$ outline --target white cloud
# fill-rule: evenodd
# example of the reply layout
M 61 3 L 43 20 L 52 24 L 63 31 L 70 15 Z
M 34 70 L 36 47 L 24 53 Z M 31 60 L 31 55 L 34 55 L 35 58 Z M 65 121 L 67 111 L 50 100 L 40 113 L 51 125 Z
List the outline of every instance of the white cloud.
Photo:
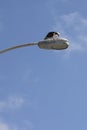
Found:
M 0 122 L 0 130 L 10 130 L 9 126 L 7 124 Z
M 0 130 L 30 130 L 34 128 L 33 124 L 31 124 L 33 123 L 27 120 L 24 121 L 20 123 L 22 123 L 21 126 L 20 126 L 16 124 L 13 125 L 13 123 L 11 124 L 8 123 L 3 121 L 0 121 Z
M 68 52 L 70 52 L 70 53 L 74 51 L 82 51 L 87 49 L 87 38 L 86 33 L 87 35 L 87 28 L 86 30 L 87 26 L 87 18 L 82 17 L 79 13 L 76 12 L 72 13 L 71 13 L 64 15 L 58 17 L 56 14 L 56 12 L 53 17 L 54 17 L 55 21 L 55 24 L 53 25 L 53 29 L 62 33 L 63 37 L 64 37 L 68 38 L 70 43 L 70 48 L 69 46 Z
M 2 101 L 0 101 L 0 111 L 2 111 L 12 109 L 17 109 L 23 106 L 24 102 L 24 99 L 21 97 L 13 96 L 15 97 L 10 97 L 6 100 Z
M 17 108 L 21 107 L 24 103 L 24 99 L 21 97 L 10 97 L 8 100 L 9 109 L 10 108 Z
M 4 122 L 0 122 L 0 130 L 17 130 L 19 129 L 15 128 Z

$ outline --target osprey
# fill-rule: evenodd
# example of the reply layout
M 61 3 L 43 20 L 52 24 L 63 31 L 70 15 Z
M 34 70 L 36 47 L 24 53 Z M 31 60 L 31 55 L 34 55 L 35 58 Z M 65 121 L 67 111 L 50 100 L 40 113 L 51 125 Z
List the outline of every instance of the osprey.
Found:
M 7 48 L 3 50 L 0 50 L 0 54 L 4 53 L 11 50 L 23 47 L 32 46 L 36 45 L 40 48 L 42 49 L 53 50 L 62 50 L 68 48 L 69 44 L 68 40 L 64 38 L 61 38 L 59 37 L 60 33 L 56 32 L 50 32 L 45 36 L 44 40 L 38 41 L 39 42 L 27 43 L 18 45 L 10 47 L 11 48 Z
M 49 39 L 50 38 L 54 38 L 54 39 L 58 37 L 59 37 L 60 33 L 56 32 L 49 32 L 44 39 L 45 40 Z

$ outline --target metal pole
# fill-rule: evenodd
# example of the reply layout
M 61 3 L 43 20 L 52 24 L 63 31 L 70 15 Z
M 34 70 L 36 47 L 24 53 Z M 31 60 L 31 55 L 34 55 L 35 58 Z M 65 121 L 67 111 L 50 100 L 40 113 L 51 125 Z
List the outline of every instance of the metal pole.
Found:
M 38 45 L 38 43 L 28 43 L 24 44 L 13 46 L 9 48 L 3 49 L 5 50 L 0 50 L 0 54 L 4 53 L 11 50 L 24 47 L 31 46 Z

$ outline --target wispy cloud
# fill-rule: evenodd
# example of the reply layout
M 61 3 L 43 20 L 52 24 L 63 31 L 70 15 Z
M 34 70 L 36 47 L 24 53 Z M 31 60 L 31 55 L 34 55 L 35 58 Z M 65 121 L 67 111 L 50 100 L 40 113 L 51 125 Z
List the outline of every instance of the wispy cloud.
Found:
M 53 29 L 57 31 L 60 31 L 62 34 L 62 36 L 68 38 L 70 43 L 70 46 L 68 50 L 69 53 L 75 51 L 82 51 L 87 49 L 87 38 L 86 33 L 87 35 L 87 28 L 86 30 L 87 26 L 87 18 L 82 17 L 78 12 L 73 12 L 75 13 L 71 13 L 63 15 L 58 17 L 56 14 L 56 12 L 53 17 L 54 17 L 55 21 L 55 24 L 53 25 Z
M 13 96 L 15 97 L 10 97 L 6 100 L 0 101 L 0 111 L 8 110 L 17 109 L 22 107 L 24 103 L 24 99 L 21 97 Z
M 0 100 L 0 112 L 7 112 L 15 110 L 19 110 L 25 108 L 25 106 L 28 110 L 28 108 L 37 109 L 38 107 L 38 101 L 37 100 L 29 99 L 30 98 L 26 96 L 20 97 L 22 96 L 12 96 L 8 97 L 8 98 L 4 100 Z
M 6 124 L 2 122 L 0 122 L 0 130 L 10 130 L 9 126 Z
M 18 130 L 15 126 L 15 128 L 4 122 L 0 121 L 0 130 Z
M 29 121 L 28 120 L 21 123 L 24 123 L 20 126 L 16 124 L 13 124 L 15 125 L 2 121 L 0 121 L 0 130 L 30 130 L 34 128 L 33 124 Z M 22 127 L 22 125 L 23 125 L 23 126 Z

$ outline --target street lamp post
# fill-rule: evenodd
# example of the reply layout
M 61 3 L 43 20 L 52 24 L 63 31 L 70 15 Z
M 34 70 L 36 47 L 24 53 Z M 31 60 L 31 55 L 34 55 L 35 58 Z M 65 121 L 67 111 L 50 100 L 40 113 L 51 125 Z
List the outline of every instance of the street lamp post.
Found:
M 62 50 L 68 48 L 69 44 L 68 40 L 64 38 L 59 38 L 59 34 L 54 32 L 50 32 L 46 35 L 48 36 L 43 40 L 35 43 L 28 43 L 19 45 L 13 46 L 9 48 L 3 49 L 5 50 L 0 50 L 0 54 L 4 53 L 11 50 L 24 47 L 31 46 L 35 46 L 36 44 L 39 48 L 43 49 L 52 50 Z M 57 35 L 57 37 L 54 36 Z

